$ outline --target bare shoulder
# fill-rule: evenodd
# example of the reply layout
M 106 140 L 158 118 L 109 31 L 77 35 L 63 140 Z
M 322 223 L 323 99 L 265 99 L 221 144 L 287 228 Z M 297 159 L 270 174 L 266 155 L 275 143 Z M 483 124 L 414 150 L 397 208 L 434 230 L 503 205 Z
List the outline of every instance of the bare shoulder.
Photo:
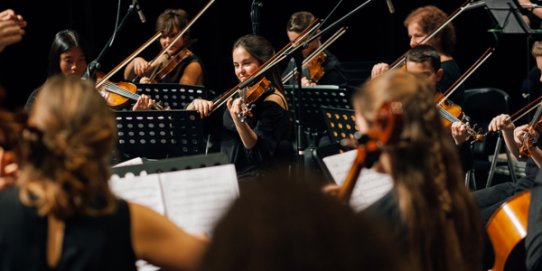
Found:
M 277 90 L 275 90 L 272 94 L 267 96 L 264 100 L 266 101 L 270 101 L 274 102 L 286 110 L 288 109 L 288 105 L 286 103 L 286 99 L 284 95 L 280 92 Z

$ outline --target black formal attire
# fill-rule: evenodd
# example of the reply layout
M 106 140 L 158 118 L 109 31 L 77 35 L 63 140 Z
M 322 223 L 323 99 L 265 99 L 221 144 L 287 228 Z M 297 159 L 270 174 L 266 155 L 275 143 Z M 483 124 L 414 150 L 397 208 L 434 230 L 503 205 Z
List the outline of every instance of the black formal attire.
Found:
M 265 97 L 261 97 L 255 104 L 256 105 L 252 111 L 254 117 L 245 119 L 257 135 L 257 141 L 255 146 L 250 149 L 245 148 L 240 138 L 230 114 L 228 110 L 225 110 L 223 116 L 223 124 L 224 128 L 221 140 L 221 150 L 227 154 L 230 162 L 234 163 L 238 174 L 239 178 L 258 176 L 267 171 L 275 169 L 279 162 L 275 157 L 281 141 L 285 140 L 289 137 L 291 130 L 291 125 L 289 112 L 273 101 L 265 101 Z M 269 94 L 273 96 L 278 94 Z
M 113 214 L 93 217 L 85 216 L 76 216 L 65 220 L 64 237 L 61 255 L 57 266 L 54 270 L 60 271 L 65 270 L 76 271 L 89 270 L 136 270 L 135 264 L 136 260 L 131 241 L 131 229 L 129 207 L 125 201 L 119 200 L 117 209 Z M 16 187 L 0 191 L 0 208 L 2 215 L 0 222 L 0 270 L 7 271 L 40 271 L 53 270 L 47 267 L 47 243 L 48 221 L 47 217 L 39 216 L 35 208 L 23 205 L 18 197 L 19 191 Z

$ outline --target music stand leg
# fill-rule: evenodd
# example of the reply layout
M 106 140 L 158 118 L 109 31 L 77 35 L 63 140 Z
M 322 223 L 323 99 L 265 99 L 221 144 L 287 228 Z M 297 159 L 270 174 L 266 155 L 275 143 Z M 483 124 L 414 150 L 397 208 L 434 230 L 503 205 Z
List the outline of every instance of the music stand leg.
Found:
M 490 187 L 492 185 L 492 181 L 494 176 L 497 159 L 497 156 L 500 151 L 502 144 L 502 136 L 503 135 L 499 134 L 494 152 L 493 159 L 492 159 L 488 175 L 488 178 L 486 182 L 486 188 Z

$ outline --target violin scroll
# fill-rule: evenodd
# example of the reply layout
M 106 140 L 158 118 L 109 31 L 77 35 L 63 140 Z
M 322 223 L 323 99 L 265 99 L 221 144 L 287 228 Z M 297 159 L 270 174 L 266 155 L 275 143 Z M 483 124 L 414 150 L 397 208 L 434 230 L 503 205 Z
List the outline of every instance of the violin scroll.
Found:
M 398 102 L 384 102 L 377 112 L 375 125 L 359 140 L 361 143 L 357 148 L 357 155 L 338 193 L 339 200 L 346 203 L 349 201 L 356 183 L 360 174 L 362 168 L 366 167 L 370 167 L 379 159 L 382 147 L 389 143 L 392 139 L 397 138 L 396 134 L 401 130 L 401 122 L 400 122 L 403 111 L 402 103 Z

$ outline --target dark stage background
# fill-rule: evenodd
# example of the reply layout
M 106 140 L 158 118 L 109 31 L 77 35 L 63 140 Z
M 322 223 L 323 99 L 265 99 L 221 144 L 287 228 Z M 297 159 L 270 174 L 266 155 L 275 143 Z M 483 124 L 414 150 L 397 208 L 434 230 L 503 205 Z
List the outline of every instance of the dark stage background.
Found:
M 114 0 L 52 0 L 48 1 L 4 0 L 0 4 L 0 9 L 11 8 L 23 15 L 28 22 L 27 32 L 23 41 L 7 48 L 0 55 L 0 82 L 8 91 L 8 108 L 15 108 L 23 105 L 28 94 L 44 81 L 49 47 L 55 32 L 69 27 L 80 32 L 86 42 L 87 56 L 89 62 L 97 56 L 113 31 L 118 2 Z M 465 70 L 476 61 L 489 46 L 496 46 L 495 54 L 465 83 L 467 88 L 487 86 L 497 87 L 509 92 L 513 99 L 513 109 L 524 103 L 520 94 L 520 83 L 534 63 L 530 56 L 529 49 L 532 37 L 520 34 L 499 36 L 498 41 L 487 31 L 493 26 L 489 14 L 484 8 L 466 11 L 454 20 L 457 36 L 457 49 L 454 55 L 461 68 Z M 402 24 L 405 17 L 412 9 L 422 5 L 433 4 L 451 14 L 465 2 L 454 0 L 429 1 L 413 0 L 394 0 L 396 14 L 389 14 L 385 0 L 374 0 L 344 23 L 350 29 L 329 48 L 342 61 L 362 66 L 381 61 L 391 62 L 408 50 L 408 40 L 406 30 Z M 203 60 L 209 74 L 208 87 L 220 93 L 237 84 L 231 63 L 231 46 L 235 39 L 252 31 L 250 12 L 252 0 L 217 0 L 195 24 L 191 30 L 192 34 L 198 40 L 193 49 Z M 158 15 L 166 8 L 184 8 L 194 17 L 207 2 L 200 0 L 139 0 L 148 22 L 143 25 L 134 14 L 119 33 L 112 47 L 102 61 L 102 72 L 108 72 L 154 34 L 154 23 Z M 262 35 L 267 37 L 278 50 L 287 43 L 285 25 L 291 13 L 301 10 L 311 11 L 320 18 L 325 18 L 338 1 L 308 0 L 263 0 L 261 21 Z M 358 0 L 344 0 L 326 26 L 363 2 Z M 158 50 L 159 44 L 150 47 L 144 54 L 152 57 Z M 128 9 L 129 0 L 121 0 L 121 18 Z M 119 74 L 112 81 L 121 80 Z

